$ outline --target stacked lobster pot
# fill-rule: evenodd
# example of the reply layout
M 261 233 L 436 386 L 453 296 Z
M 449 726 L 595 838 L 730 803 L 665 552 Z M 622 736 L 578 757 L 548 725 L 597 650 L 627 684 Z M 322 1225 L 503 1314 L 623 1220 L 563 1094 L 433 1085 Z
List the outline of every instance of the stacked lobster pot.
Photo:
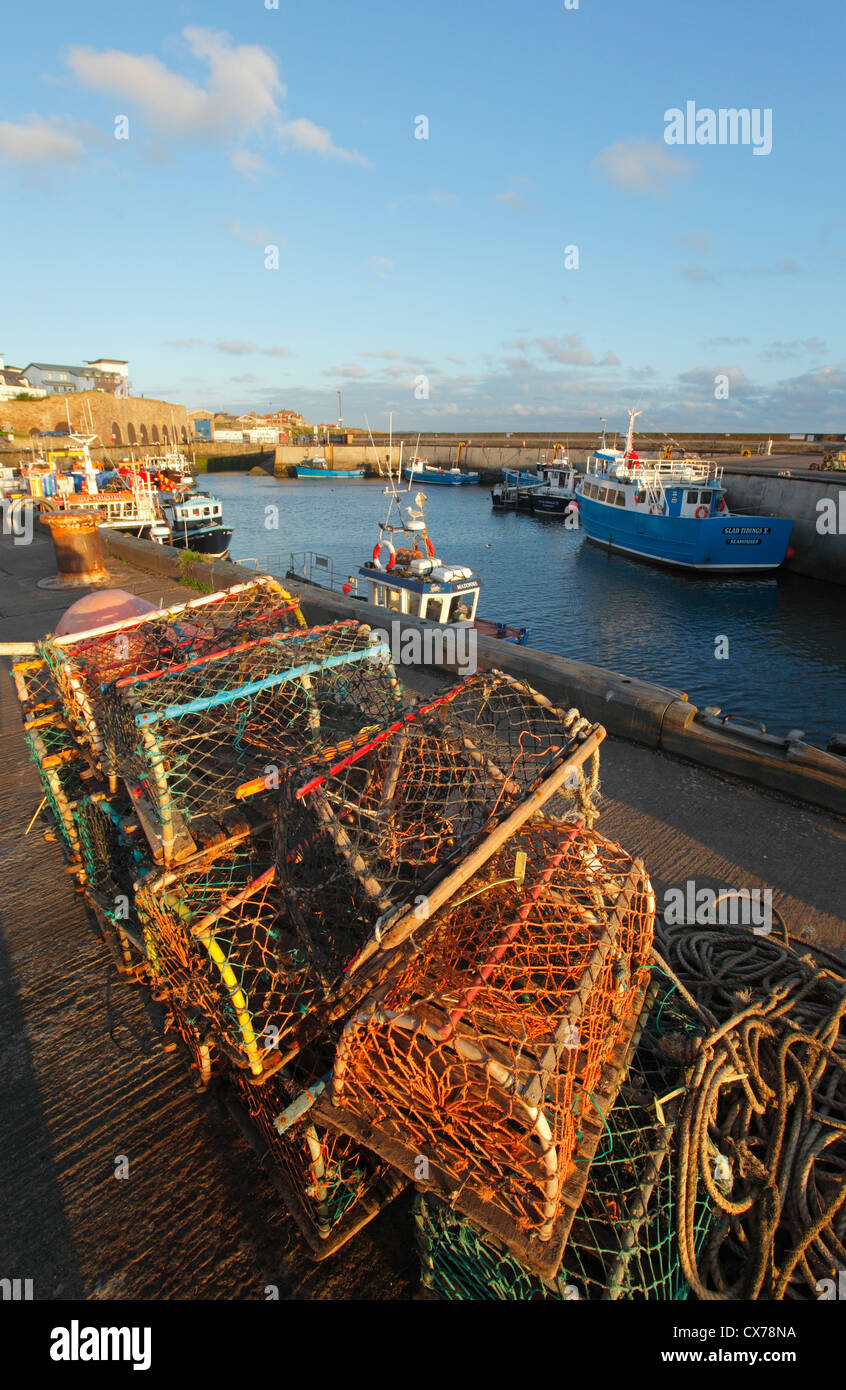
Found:
M 666 1201 L 662 1164 L 671 1112 L 652 1123 L 643 1047 L 654 993 L 649 967 L 656 904 L 645 866 L 596 832 L 599 750 L 605 730 L 499 671 L 479 673 L 425 704 L 405 699 L 384 645 L 358 621 L 307 628 L 296 600 L 267 578 L 207 598 L 72 637 L 44 639 L 37 659 L 14 667 L 27 738 L 69 858 L 122 971 L 152 989 L 202 1085 L 218 1083 L 316 1259 L 335 1251 L 409 1182 L 418 1186 L 416 1220 L 426 1285 L 443 1297 L 557 1297 L 575 1279 L 606 1296 L 637 1296 L 645 1281 L 632 1273 L 630 1228 L 664 1239 L 649 1212 Z M 612 1206 L 626 1230 L 613 1242 L 602 1224 Z M 606 1141 L 628 1155 L 624 1166 L 607 1163 Z
M 276 879 L 272 819 L 280 779 L 295 766 L 336 761 L 404 712 L 400 687 L 384 650 L 361 623 L 340 623 L 308 629 L 296 600 L 270 578 L 72 636 L 45 638 L 35 659 L 15 663 L 13 674 L 24 717 L 25 735 L 68 857 L 121 972 L 150 986 L 203 1086 L 214 1077 L 229 1087 L 236 1110 L 315 1255 L 322 1256 L 347 1239 L 405 1185 L 401 1176 L 346 1137 L 320 1133 L 309 1118 L 281 1141 L 269 1121 L 326 1067 L 326 1056 L 294 1047 L 296 1059 L 286 1068 L 280 1046 L 319 998 L 302 951 L 286 920 Z
M 686 1087 L 684 1048 L 701 1033 L 701 1023 L 675 996 L 674 988 L 655 971 L 649 992 L 647 1009 L 636 1033 L 633 1057 L 610 1112 L 587 1176 L 584 1194 L 572 1221 L 561 1263 L 554 1271 L 530 1268 L 482 1226 L 462 1215 L 454 1206 L 423 1190 L 415 1200 L 414 1222 L 423 1286 L 431 1296 L 449 1300 L 524 1301 L 686 1299 L 690 1291 L 680 1265 L 676 1228 L 674 1176 L 678 1108 Z M 697 1248 L 703 1247 L 713 1214 L 705 1191 L 699 1193 L 692 1216 Z

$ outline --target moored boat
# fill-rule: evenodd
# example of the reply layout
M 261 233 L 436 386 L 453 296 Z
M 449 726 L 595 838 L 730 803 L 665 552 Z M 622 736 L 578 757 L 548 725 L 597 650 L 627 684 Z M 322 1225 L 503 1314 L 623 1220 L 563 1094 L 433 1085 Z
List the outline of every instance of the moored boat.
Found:
M 312 478 L 329 479 L 336 481 L 361 478 L 367 474 L 365 468 L 336 470 L 331 468 L 327 460 L 320 455 L 306 460 L 301 464 L 294 466 L 297 478 Z
M 477 472 L 464 472 L 457 466 L 447 469 L 440 468 L 429 464 L 427 460 L 413 458 L 404 466 L 404 474 L 407 479 L 430 485 L 459 486 L 479 484 L 481 475 Z
M 227 556 L 234 529 L 223 525 L 221 502 L 206 492 L 196 492 L 188 496 L 181 494 L 168 494 L 160 497 L 160 520 L 151 529 L 151 540 L 214 558 Z
M 539 466 L 538 473 L 542 481 L 540 486 L 532 490 L 530 497 L 530 506 L 533 513 L 563 517 L 570 513 L 576 493 L 577 472 L 566 457 L 546 465 Z
M 777 568 L 787 556 L 793 522 L 789 518 L 761 515 L 731 515 L 722 481 L 723 470 L 707 460 L 640 457 L 633 446 L 634 420 L 639 412 L 631 412 L 625 450 L 600 449 L 595 452 L 576 490 L 581 527 L 590 541 L 613 550 L 666 566 L 718 573 L 758 572 Z
M 537 473 L 503 468 L 501 481 L 495 483 L 491 489 L 491 500 L 494 510 L 512 510 L 531 511 L 531 499 L 533 494 L 542 484 L 542 480 Z

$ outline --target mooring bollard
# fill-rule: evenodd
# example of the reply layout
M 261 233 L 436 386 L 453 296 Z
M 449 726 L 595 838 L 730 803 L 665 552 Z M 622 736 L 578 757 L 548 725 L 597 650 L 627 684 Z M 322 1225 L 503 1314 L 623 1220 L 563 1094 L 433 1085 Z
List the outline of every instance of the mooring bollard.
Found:
M 38 586 L 42 588 L 61 589 L 88 587 L 109 581 L 110 577 L 105 566 L 97 517 L 45 517 L 45 524 L 49 527 L 56 555 L 58 575 L 47 579 L 40 580 Z

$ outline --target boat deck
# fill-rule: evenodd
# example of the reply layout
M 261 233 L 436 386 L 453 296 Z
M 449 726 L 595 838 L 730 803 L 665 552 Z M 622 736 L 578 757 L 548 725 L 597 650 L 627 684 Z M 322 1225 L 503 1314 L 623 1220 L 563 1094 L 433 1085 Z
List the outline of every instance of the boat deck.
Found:
M 28 761 L 11 680 L 0 676 L 0 748 L 4 771 L 0 793 L 0 852 L 4 889 L 0 911 L 0 1060 L 6 1096 L 0 1120 L 0 1263 L 4 1276 L 33 1278 L 35 1298 L 264 1299 L 268 1283 L 287 1299 L 405 1299 L 414 1295 L 419 1279 L 408 1197 L 401 1197 L 336 1256 L 317 1266 L 308 1259 L 294 1226 L 235 1126 L 211 1094 L 196 1094 L 180 1057 L 162 1048 L 161 1012 L 141 988 L 122 981 L 65 866 L 58 844 L 45 843 L 41 821 L 24 834 L 41 795 L 36 772 Z M 845 824 L 620 740 L 608 739 L 602 749 L 603 810 L 599 829 L 645 859 L 659 889 L 694 877 L 698 885 L 773 886 L 775 903 L 795 932 L 833 947 L 846 941 Z M 0 536 L 0 641 L 32 640 L 51 628 L 74 596 L 36 589 L 36 580 L 55 572 L 52 545 L 37 529 L 31 546 L 14 546 L 10 537 Z M 116 586 L 167 604 L 193 595 L 191 591 L 110 559 Z M 409 684 L 428 693 L 444 683 L 433 675 L 412 673 Z M 129 1158 L 129 1180 L 114 1179 L 116 1155 Z

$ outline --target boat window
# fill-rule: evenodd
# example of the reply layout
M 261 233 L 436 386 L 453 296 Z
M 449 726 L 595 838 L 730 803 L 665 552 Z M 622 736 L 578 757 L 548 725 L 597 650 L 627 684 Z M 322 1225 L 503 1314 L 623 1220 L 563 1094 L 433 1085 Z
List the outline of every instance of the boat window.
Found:
M 706 505 L 710 505 L 712 498 L 712 493 L 709 491 L 701 491 L 700 494 L 700 502 Z
M 207 517 L 211 515 L 211 507 L 207 507 L 203 509 L 203 515 Z
M 625 494 L 624 492 L 618 491 L 616 494 L 616 506 L 625 506 L 626 503 Z
M 686 503 L 693 504 L 697 503 L 699 495 L 697 491 L 688 491 L 686 494 Z
M 607 487 L 601 487 L 599 491 L 597 499 L 601 502 L 605 501 L 607 497 L 608 489 Z
M 638 504 L 646 503 L 647 497 L 646 491 L 642 489 L 638 489 L 635 493 L 635 502 Z

